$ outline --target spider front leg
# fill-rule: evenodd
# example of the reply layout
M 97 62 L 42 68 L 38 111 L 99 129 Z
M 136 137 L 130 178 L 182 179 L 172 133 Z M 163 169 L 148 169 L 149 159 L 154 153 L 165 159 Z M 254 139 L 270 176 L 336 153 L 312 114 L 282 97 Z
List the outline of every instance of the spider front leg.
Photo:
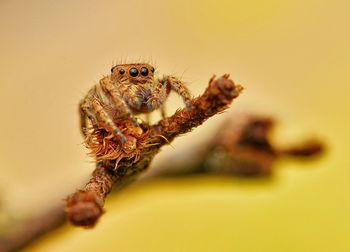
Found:
M 98 127 L 94 119 L 94 117 L 88 108 L 89 107 L 85 105 L 85 100 L 82 100 L 79 105 L 80 123 L 80 127 L 82 135 L 86 138 L 89 127 L 88 125 L 91 124 L 93 128 L 97 128 Z
M 164 106 L 164 103 L 167 98 L 169 92 L 168 91 L 167 83 L 158 81 L 160 82 L 157 82 L 157 87 L 156 87 L 148 98 L 146 102 L 148 110 L 148 112 L 150 112 L 154 111 L 154 110 Z
M 112 132 L 119 137 L 122 143 L 126 142 L 126 138 L 121 131 L 115 124 L 110 116 L 101 104 L 90 92 L 87 97 L 80 103 L 80 109 L 81 121 L 82 131 L 85 137 L 87 136 L 87 124 L 90 122 L 94 128 L 102 127 L 106 129 L 107 131 Z
M 139 126 L 137 119 L 134 117 L 131 111 L 125 101 L 121 98 L 120 93 L 117 88 L 112 82 L 109 77 L 104 77 L 104 78 L 100 80 L 100 85 L 102 89 L 114 105 L 115 109 L 115 113 L 118 118 L 126 118 L 131 119 L 135 126 Z
M 172 76 L 163 76 L 163 78 L 159 81 L 164 83 L 168 83 L 166 84 L 170 85 L 171 89 L 181 96 L 185 104 L 187 109 L 191 111 L 192 110 L 191 97 L 190 93 L 188 89 L 185 85 L 179 78 Z

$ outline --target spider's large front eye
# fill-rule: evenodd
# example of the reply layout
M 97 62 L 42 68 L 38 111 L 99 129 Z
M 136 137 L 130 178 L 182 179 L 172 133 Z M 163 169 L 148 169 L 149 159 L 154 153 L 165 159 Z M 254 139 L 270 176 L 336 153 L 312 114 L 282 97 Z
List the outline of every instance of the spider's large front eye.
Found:
M 138 75 L 138 70 L 137 69 L 133 67 L 133 69 L 132 67 L 129 71 L 130 76 L 135 77 Z
M 125 70 L 124 69 L 120 69 L 119 72 L 119 74 L 123 75 L 125 72 Z
M 140 73 L 141 71 L 141 75 L 146 76 L 148 75 L 148 69 L 146 67 L 142 67 Z

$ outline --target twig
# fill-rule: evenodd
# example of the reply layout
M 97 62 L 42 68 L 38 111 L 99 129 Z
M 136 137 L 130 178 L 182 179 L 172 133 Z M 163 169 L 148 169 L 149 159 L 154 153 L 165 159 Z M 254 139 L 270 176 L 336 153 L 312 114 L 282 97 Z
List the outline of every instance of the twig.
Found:
M 215 80 L 215 76 L 210 79 L 209 84 L 203 95 L 192 100 L 192 110 L 182 109 L 177 111 L 173 116 L 164 119 L 152 126 L 142 124 L 140 128 L 136 129 L 125 122 L 118 122 L 123 125 L 125 130 L 123 133 L 128 139 L 128 143 L 120 149 L 120 145 L 104 132 L 98 130 L 92 133 L 93 138 L 87 140 L 87 145 L 91 147 L 92 153 L 96 155 L 96 159 L 99 161 L 90 181 L 85 185 L 84 189 L 78 191 L 67 198 L 66 211 L 68 219 L 73 225 L 88 227 L 93 227 L 103 213 L 103 206 L 106 197 L 114 185 L 120 188 L 127 184 L 148 167 L 153 158 L 159 151 L 162 146 L 169 143 L 177 136 L 185 133 L 202 124 L 206 119 L 227 108 L 234 98 L 240 94 L 242 87 L 238 85 L 235 85 L 233 81 L 229 79 L 229 75 L 225 75 Z
M 16 251 L 24 247 L 32 242 L 44 234 L 61 226 L 65 223 L 66 220 L 64 211 L 61 206 L 53 209 L 49 210 L 43 214 L 32 218 L 26 221 L 21 225 L 20 229 L 10 233 L 3 237 L 0 237 L 0 251 L 4 252 L 11 251 Z

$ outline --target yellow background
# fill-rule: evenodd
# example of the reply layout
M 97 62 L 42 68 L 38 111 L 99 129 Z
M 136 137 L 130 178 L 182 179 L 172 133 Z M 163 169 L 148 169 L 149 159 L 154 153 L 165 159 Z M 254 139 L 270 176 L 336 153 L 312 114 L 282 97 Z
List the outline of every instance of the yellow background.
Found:
M 85 154 L 78 126 L 77 104 L 87 90 L 109 71 L 113 63 L 121 59 L 148 60 L 154 63 L 160 73 L 183 75 L 192 93 L 199 96 L 211 75 L 229 72 L 234 80 L 244 85 L 245 91 L 232 107 L 238 111 L 258 111 L 277 116 L 281 122 L 276 138 L 282 145 L 310 134 L 321 137 L 328 144 L 327 156 L 312 163 L 280 161 L 273 180 L 250 182 L 227 178 L 202 178 L 182 181 L 164 180 L 133 188 L 108 199 L 106 206 L 107 212 L 97 227 L 89 231 L 66 227 L 37 243 L 30 251 L 350 251 L 349 235 L 350 227 L 349 141 L 350 45 L 350 3 L 344 0 L 246 1 L 184 1 L 137 0 L 121 1 L 13 1 L 1 0 L 0 5 L 0 116 L 0 186 L 3 209 L 15 216 L 26 216 L 56 203 L 77 187 L 93 169 L 93 165 Z M 186 144 L 202 137 L 217 120 L 212 118 L 206 125 L 183 137 L 174 143 L 175 150 L 168 148 L 160 155 L 180 149 Z M 182 104 L 175 98 L 170 106 L 172 111 Z

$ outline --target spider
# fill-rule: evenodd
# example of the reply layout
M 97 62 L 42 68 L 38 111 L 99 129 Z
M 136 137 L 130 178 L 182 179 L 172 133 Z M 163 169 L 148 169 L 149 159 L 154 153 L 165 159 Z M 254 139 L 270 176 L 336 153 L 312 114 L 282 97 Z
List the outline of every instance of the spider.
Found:
M 103 127 L 106 131 L 111 132 L 118 136 L 122 143 L 125 143 L 126 138 L 116 124 L 115 121 L 119 119 L 123 120 L 128 119 L 132 120 L 134 124 L 138 125 L 137 119 L 134 115 L 143 113 L 146 114 L 161 108 L 162 116 L 165 117 L 164 108 L 164 103 L 170 92 L 172 90 L 182 97 L 187 109 L 191 110 L 191 95 L 186 87 L 179 78 L 173 76 L 165 75 L 161 78 L 154 77 L 155 68 L 149 64 L 145 63 L 137 63 L 133 64 L 119 64 L 111 68 L 111 74 L 104 77 L 95 86 L 90 89 L 85 97 L 79 104 L 81 123 L 81 131 L 86 138 L 90 125 L 95 129 Z

